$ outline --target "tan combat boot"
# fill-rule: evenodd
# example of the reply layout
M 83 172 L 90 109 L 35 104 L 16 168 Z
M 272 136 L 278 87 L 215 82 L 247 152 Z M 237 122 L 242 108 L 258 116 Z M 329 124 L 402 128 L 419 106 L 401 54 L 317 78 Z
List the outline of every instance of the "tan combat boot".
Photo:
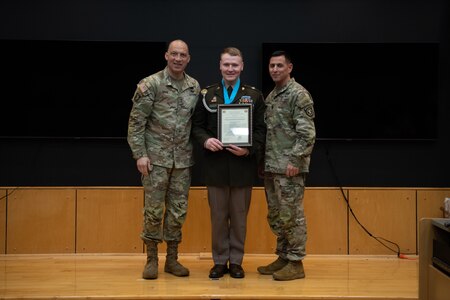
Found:
M 146 242 L 147 254 L 147 261 L 145 266 L 144 269 L 142 277 L 145 279 L 156 279 L 158 275 L 158 254 L 157 243 L 152 241 L 148 242 Z
M 178 242 L 172 241 L 168 242 L 167 243 L 167 253 L 164 271 L 180 277 L 189 275 L 189 270 L 182 265 L 177 261 L 178 257 Z
M 279 256 L 276 260 L 269 264 L 265 266 L 261 266 L 257 268 L 257 270 L 260 274 L 267 275 L 271 275 L 275 272 L 281 269 L 288 264 L 289 261 L 284 259 L 280 257 Z
M 273 279 L 275 280 L 284 281 L 298 279 L 304 278 L 305 276 L 302 260 L 299 261 L 289 261 L 289 262 L 285 267 L 278 271 L 274 273 L 273 274 Z

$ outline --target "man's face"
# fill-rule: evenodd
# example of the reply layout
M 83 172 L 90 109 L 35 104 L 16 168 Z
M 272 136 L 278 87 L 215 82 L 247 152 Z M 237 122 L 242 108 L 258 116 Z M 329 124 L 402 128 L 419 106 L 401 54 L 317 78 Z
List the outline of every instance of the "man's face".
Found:
M 276 56 L 270 58 L 269 67 L 269 73 L 276 85 L 284 85 L 288 82 L 290 78 L 290 74 L 292 70 L 293 65 L 292 64 L 287 62 L 285 56 Z
M 175 41 L 170 44 L 167 52 L 165 53 L 165 57 L 169 71 L 173 75 L 181 75 L 184 71 L 186 67 L 190 60 L 190 54 L 189 56 L 188 46 L 183 42 L 179 41 Z
M 239 78 L 240 74 L 243 69 L 243 62 L 242 57 L 238 56 L 232 56 L 227 53 L 226 53 L 221 56 L 220 65 L 220 70 L 223 78 L 227 85 L 233 85 L 237 80 Z

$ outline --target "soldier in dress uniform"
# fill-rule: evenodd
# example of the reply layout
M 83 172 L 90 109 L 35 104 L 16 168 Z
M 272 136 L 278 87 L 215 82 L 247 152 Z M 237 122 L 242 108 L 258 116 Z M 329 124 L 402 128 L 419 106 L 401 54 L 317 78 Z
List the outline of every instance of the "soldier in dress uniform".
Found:
M 257 179 L 257 165 L 262 159 L 265 136 L 264 111 L 264 102 L 262 93 L 255 88 L 244 84 L 240 82 L 240 75 L 244 65 L 241 51 L 233 47 L 228 47 L 223 50 L 220 57 L 220 69 L 222 76 L 222 82 L 210 86 L 202 90 L 194 112 L 192 134 L 204 149 L 204 175 L 208 193 L 208 200 L 211 214 L 212 236 L 212 250 L 214 265 L 210 271 L 209 278 L 219 278 L 229 272 L 232 278 L 243 278 L 245 274 L 242 265 L 246 232 L 247 215 L 249 210 L 252 188 Z M 252 112 L 252 136 L 251 146 L 225 145 L 218 138 L 218 104 L 250 104 Z
M 186 217 L 188 195 L 191 179 L 190 168 L 193 164 L 193 146 L 190 140 L 192 117 L 200 90 L 199 83 L 184 72 L 186 67 L 190 60 L 188 45 L 183 40 L 175 40 L 170 43 L 165 56 L 167 65 L 165 69 L 143 79 L 139 83 L 133 98 L 133 106 L 129 117 L 128 134 L 128 140 L 133 156 L 136 160 L 138 170 L 142 175 L 142 183 L 145 191 L 144 218 L 144 224 L 141 236 L 147 248 L 147 261 L 142 275 L 144 279 L 155 279 L 158 275 L 158 252 L 157 245 L 163 241 L 167 242 L 167 254 L 164 271 L 179 276 L 188 276 L 190 271 L 178 262 L 178 245 L 181 241 L 181 229 Z

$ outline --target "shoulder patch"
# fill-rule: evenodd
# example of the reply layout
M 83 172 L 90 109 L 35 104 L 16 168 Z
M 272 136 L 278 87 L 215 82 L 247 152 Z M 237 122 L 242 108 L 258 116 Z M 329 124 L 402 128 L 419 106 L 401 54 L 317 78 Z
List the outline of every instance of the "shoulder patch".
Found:
M 305 114 L 309 117 L 312 118 L 314 118 L 315 114 L 314 109 L 312 104 L 307 106 L 304 109 Z
M 148 86 L 144 84 L 146 83 L 142 82 L 138 84 L 138 86 L 137 84 L 138 90 L 142 95 L 146 93 L 148 89 Z

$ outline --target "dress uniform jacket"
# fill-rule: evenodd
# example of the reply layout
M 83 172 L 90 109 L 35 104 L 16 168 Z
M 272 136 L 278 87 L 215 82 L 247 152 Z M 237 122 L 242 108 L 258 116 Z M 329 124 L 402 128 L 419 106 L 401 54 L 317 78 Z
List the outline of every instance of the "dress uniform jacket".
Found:
M 241 84 L 232 104 L 252 104 L 252 146 L 248 148 L 250 153 L 246 156 L 237 156 L 224 149 L 220 151 L 213 152 L 203 147 L 206 140 L 212 137 L 217 138 L 218 134 L 218 125 L 217 104 L 224 104 L 223 89 L 222 84 L 214 84 L 201 91 L 194 113 L 192 135 L 198 141 L 203 149 L 205 161 L 204 162 L 204 177 L 206 186 L 226 186 L 235 187 L 252 186 L 256 183 L 257 177 L 257 165 L 262 162 L 264 151 L 265 135 L 266 129 L 264 121 L 264 114 L 265 106 L 263 96 L 261 92 L 255 88 L 250 86 Z

